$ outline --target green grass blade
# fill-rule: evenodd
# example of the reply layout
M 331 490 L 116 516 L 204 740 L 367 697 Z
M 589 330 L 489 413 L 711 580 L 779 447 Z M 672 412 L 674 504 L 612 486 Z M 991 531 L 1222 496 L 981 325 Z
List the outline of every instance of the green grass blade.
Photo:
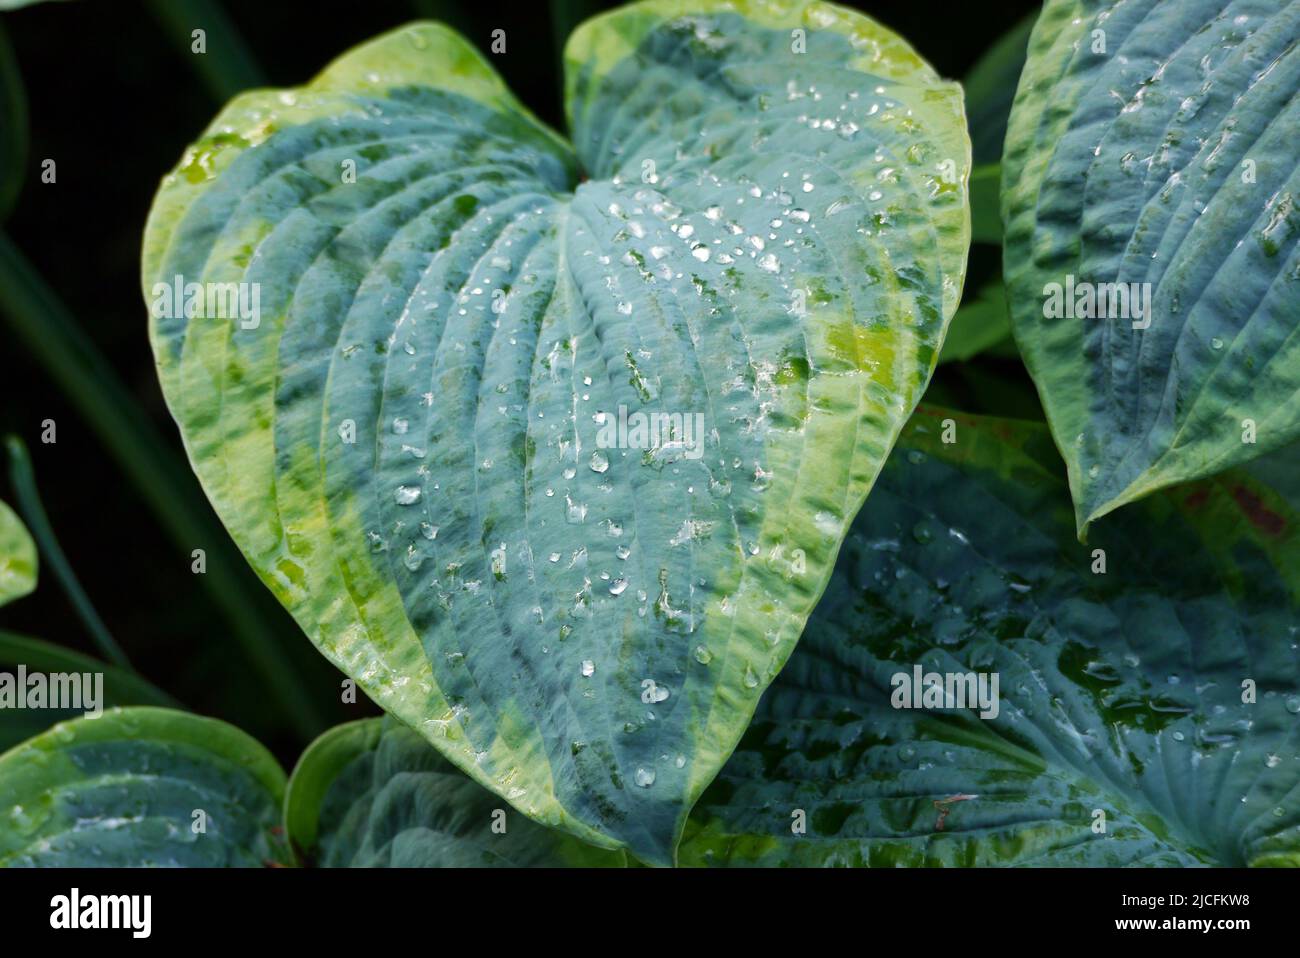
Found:
M 23 180 L 23 169 L 26 163 L 28 144 L 28 115 L 25 91 L 15 54 L 4 30 L 0 26 L 0 221 L 6 218 L 16 202 Z
M 22 664 L 30 671 L 53 672 L 105 672 L 106 685 L 112 690 L 111 704 L 153 705 L 163 707 L 183 707 L 177 700 L 134 672 L 115 668 L 93 657 L 41 639 L 0 629 L 0 666 Z
M 75 574 L 55 534 L 38 492 L 33 467 L 25 446 L 17 436 L 8 436 L 5 443 L 10 465 L 10 479 L 19 508 L 38 546 L 43 562 L 53 573 L 101 653 L 107 660 L 124 669 L 133 670 L 124 651 L 110 633 Z
M 44 368 L 62 394 L 93 429 L 174 542 L 188 555 L 197 546 L 208 550 L 207 573 L 200 579 L 215 603 L 220 608 L 252 666 L 275 695 L 296 733 L 309 739 L 329 724 L 322 710 L 306 694 L 299 679 L 301 670 L 286 648 L 281 628 L 265 619 L 247 599 L 253 583 L 241 570 L 243 560 L 233 554 L 228 537 L 194 495 L 194 477 L 169 453 L 163 440 L 148 424 L 148 419 L 66 308 L 7 236 L 0 232 L 0 311 L 14 334 Z
M 242 37 L 219 3 L 209 0 L 150 0 L 149 5 L 163 29 L 173 41 L 181 55 L 192 60 L 196 71 L 215 100 L 222 103 L 244 90 L 266 85 L 264 75 Z M 193 32 L 197 28 L 205 31 L 206 53 L 193 52 Z

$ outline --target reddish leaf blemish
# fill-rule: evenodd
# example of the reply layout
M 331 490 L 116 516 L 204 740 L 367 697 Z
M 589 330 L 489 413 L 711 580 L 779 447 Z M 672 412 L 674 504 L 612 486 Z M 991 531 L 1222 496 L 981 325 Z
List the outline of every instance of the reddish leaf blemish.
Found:
M 944 799 L 933 800 L 932 804 L 938 810 L 939 814 L 935 827 L 936 831 L 942 831 L 952 803 L 974 799 L 978 796 L 971 794 L 957 794 Z
M 1267 507 L 1261 498 L 1243 486 L 1237 484 L 1232 490 L 1233 497 L 1249 520 L 1260 532 L 1270 536 L 1279 536 L 1285 529 L 1286 523 L 1284 518 Z

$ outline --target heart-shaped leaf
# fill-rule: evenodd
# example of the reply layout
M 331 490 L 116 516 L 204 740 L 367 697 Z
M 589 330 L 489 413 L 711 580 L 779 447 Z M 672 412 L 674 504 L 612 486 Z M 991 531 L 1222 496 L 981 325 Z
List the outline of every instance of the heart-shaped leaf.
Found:
M 1077 543 L 1063 469 L 1044 426 L 922 410 L 913 420 L 843 546 L 835 574 L 793 657 L 768 692 L 739 748 L 697 806 L 679 854 L 683 864 L 1008 865 L 1300 865 L 1300 515 L 1286 499 L 1300 491 L 1300 446 L 1288 449 L 1285 496 L 1242 469 L 1152 496 L 1132 508 L 1124 523 L 1100 524 L 1088 548 Z M 968 709 L 918 709 L 917 667 L 945 681 L 961 675 Z
M 1010 122 L 1003 165 L 1006 274 L 1018 343 L 1041 395 L 1056 440 L 1067 462 L 1081 535 L 1093 519 L 1159 488 L 1218 472 L 1288 443 L 1300 434 L 1300 263 L 1297 259 L 1300 115 L 1299 7 L 1283 0 L 1250 4 L 1206 2 L 1148 3 L 1049 0 L 1035 29 Z
M 410 25 L 345 55 L 305 89 L 244 95 L 231 103 L 163 184 L 148 223 L 143 268 L 160 379 L 204 488 L 250 562 L 325 654 L 468 774 L 538 820 L 655 863 L 669 862 L 687 812 L 737 742 L 763 689 L 787 658 L 833 566 L 840 540 L 928 376 L 961 287 L 969 230 L 964 188 L 970 159 L 958 87 L 944 83 L 900 40 L 867 19 L 825 5 L 653 1 L 596 18 L 573 34 L 565 58 L 576 153 L 523 110 L 474 48 L 439 25 Z M 181 289 L 190 282 L 246 292 L 246 310 L 184 310 Z
M 260 866 L 288 861 L 280 823 L 285 776 L 273 757 L 257 742 L 227 723 L 168 709 L 141 707 L 115 710 L 63 723 L 0 756 L 0 867 Z
M 622 867 L 625 863 L 625 853 L 600 849 L 513 812 L 498 797 L 471 780 L 439 755 L 422 737 L 391 718 L 363 720 L 336 727 L 319 737 L 304 753 L 290 779 L 285 814 L 289 840 L 313 863 L 325 867 Z
M 4 502 L 0 500 L 0 606 L 31 593 L 36 586 L 38 563 L 37 553 L 33 540 L 18 515 Z

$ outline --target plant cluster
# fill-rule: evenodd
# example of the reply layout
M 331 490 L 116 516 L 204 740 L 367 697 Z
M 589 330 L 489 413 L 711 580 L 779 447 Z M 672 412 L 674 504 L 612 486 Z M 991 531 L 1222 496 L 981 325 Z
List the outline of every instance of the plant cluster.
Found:
M 564 48 L 566 138 L 533 117 L 474 45 L 444 25 L 417 21 L 353 48 L 303 87 L 235 95 L 161 183 L 144 233 L 142 283 L 158 377 L 201 487 L 242 555 L 323 656 L 387 714 L 334 727 L 309 746 L 290 775 L 244 731 L 185 712 L 139 677 L 104 630 L 104 664 L 0 632 L 2 659 L 66 678 L 38 707 L 28 681 L 0 685 L 35 723 L 0 760 L 0 864 L 424 866 L 489 865 L 1294 865 L 1300 863 L 1300 237 L 1296 9 L 1281 0 L 1204 16 L 1199 5 L 1056 0 L 991 51 L 963 85 L 945 80 L 902 38 L 860 13 L 808 0 L 642 0 L 586 21 Z M 971 413 L 950 387 L 926 393 L 937 367 L 988 355 L 1022 359 L 1041 403 L 1042 422 Z M 0 603 L 34 589 L 38 551 L 18 515 L 0 505 Z M 42 517 L 20 444 L 12 445 L 20 509 L 57 578 L 81 595 Z M 968 283 L 971 246 L 1002 250 L 1002 272 Z M 53 726 L 35 717 L 76 691 L 89 715 Z

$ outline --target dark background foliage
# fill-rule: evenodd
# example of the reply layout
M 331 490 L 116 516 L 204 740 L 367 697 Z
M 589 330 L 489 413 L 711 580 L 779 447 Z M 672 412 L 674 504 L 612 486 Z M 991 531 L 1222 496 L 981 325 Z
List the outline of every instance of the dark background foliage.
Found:
M 188 48 L 194 13 L 219 6 L 187 0 L 46 2 L 0 16 L 27 90 L 30 141 L 17 204 L 3 229 L 62 302 L 137 403 L 145 425 L 161 437 L 162 453 L 181 462 L 174 499 L 210 513 L 190 473 L 154 373 L 139 282 L 139 255 L 143 225 L 158 181 L 219 109 L 221 81 L 205 75 Z M 339 675 L 326 663 L 233 551 L 219 543 L 195 542 L 230 575 L 226 600 L 265 622 L 290 667 L 273 683 L 253 668 L 246 647 L 232 639 L 230 615 L 191 571 L 191 554 L 163 531 L 155 506 L 146 503 L 61 385 L 0 316 L 0 430 L 25 439 L 52 525 L 99 613 L 141 673 L 192 709 L 232 721 L 262 739 L 289 764 L 301 749 L 307 729 L 376 712 L 370 703 L 340 704 Z M 389 0 L 326 2 L 275 0 L 221 0 L 233 45 L 209 28 L 208 58 L 223 58 L 231 77 L 272 86 L 301 85 L 345 49 L 415 18 L 447 21 L 487 53 L 494 28 L 507 30 L 507 54 L 490 57 L 517 95 L 544 120 L 563 130 L 558 63 L 563 40 L 576 22 L 614 4 L 560 0 L 508 3 Z M 945 76 L 960 79 L 987 48 L 1039 5 L 1031 0 L 992 3 L 921 0 L 868 0 L 856 5 L 909 40 Z M 1038 416 L 1031 387 L 1015 359 L 983 358 L 942 367 L 928 397 L 973 410 Z M 0 626 L 92 653 L 96 652 L 71 605 L 45 569 L 37 593 L 0 611 Z M 995 246 L 973 248 L 968 292 L 999 269 Z M 319 714 L 289 715 L 279 684 L 304 692 Z M 40 182 L 40 162 L 56 159 L 57 183 Z M 56 420 L 57 444 L 40 443 L 41 423 Z M 0 481 L 0 497 L 13 503 L 13 490 Z

